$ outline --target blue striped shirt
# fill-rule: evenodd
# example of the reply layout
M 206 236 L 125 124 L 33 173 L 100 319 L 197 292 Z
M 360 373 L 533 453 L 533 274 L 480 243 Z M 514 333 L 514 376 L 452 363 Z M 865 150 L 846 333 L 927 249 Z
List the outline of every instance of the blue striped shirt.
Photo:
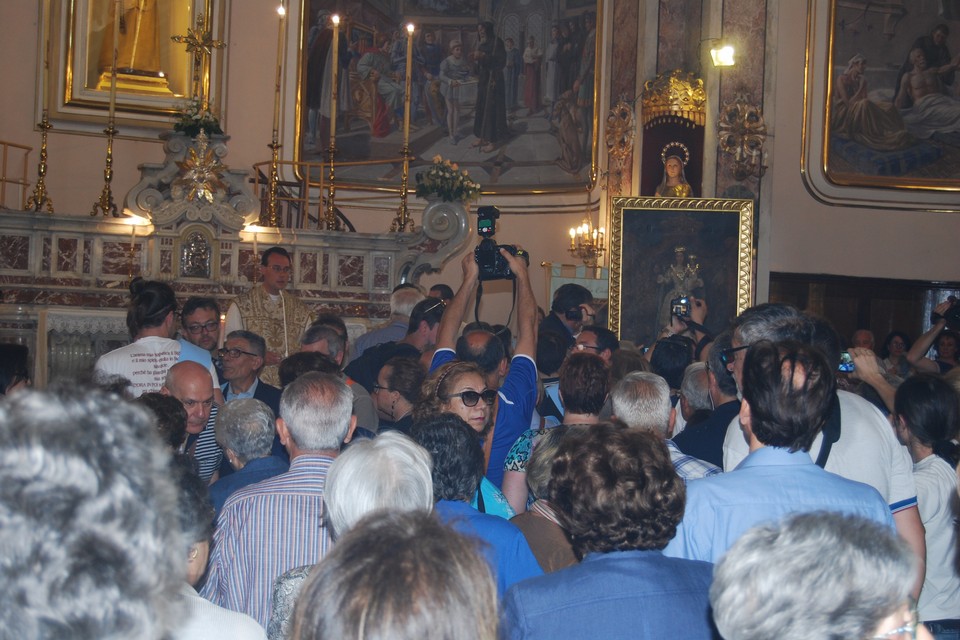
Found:
M 223 607 L 249 615 L 266 628 L 271 615 L 274 580 L 280 575 L 293 568 L 319 563 L 332 543 L 324 518 L 325 506 L 323 497 L 326 475 L 334 459 L 326 456 L 302 455 L 293 459 L 287 472 L 239 490 L 228 499 L 218 517 L 207 581 L 201 592 L 204 597 Z

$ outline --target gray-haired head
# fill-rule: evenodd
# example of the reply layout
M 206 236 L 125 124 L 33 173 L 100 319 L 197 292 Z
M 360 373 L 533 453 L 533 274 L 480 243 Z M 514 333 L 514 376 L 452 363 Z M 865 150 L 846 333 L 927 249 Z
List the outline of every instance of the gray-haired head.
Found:
M 306 373 L 286 386 L 281 397 L 280 414 L 289 433 L 298 448 L 305 451 L 339 450 L 350 429 L 353 395 L 346 383 L 337 376 L 323 373 Z
M 380 511 L 370 514 L 344 535 L 310 574 L 298 598 L 290 637 L 294 640 L 312 640 L 318 638 L 389 638 L 393 640 L 418 640 L 424 638 L 444 638 L 450 640 L 495 640 L 498 636 L 497 590 L 489 566 L 477 549 L 477 539 L 459 533 L 428 512 L 418 510 L 410 512 Z
M 338 362 L 346 346 L 346 338 L 336 328 L 327 324 L 321 324 L 315 323 L 306 329 L 301 338 L 300 342 L 304 347 L 325 341 L 327 345 L 326 355 Z
M 617 418 L 632 428 L 655 431 L 665 437 L 669 436 L 671 403 L 669 386 L 663 377 L 649 372 L 631 372 L 617 383 L 611 392 L 611 398 L 613 413 Z
M 191 546 L 195 544 L 209 542 L 212 538 L 216 513 L 209 496 L 208 484 L 197 475 L 193 468 L 193 461 L 185 455 L 177 455 L 171 466 L 171 476 L 177 489 L 178 519 L 183 536 L 184 550 L 184 557 Z
M 686 367 L 681 385 L 680 392 L 689 408 L 694 411 L 701 410 L 713 410 L 709 389 L 709 382 L 706 362 L 694 362 Z
M 413 440 L 399 432 L 387 431 L 374 438 L 355 442 L 330 466 L 324 492 L 330 523 L 336 536 L 341 536 L 367 514 L 382 509 L 409 511 L 418 510 L 431 511 L 433 507 L 432 462 L 430 454 Z
M 220 407 L 215 424 L 216 439 L 221 448 L 231 450 L 243 464 L 255 459 L 270 456 L 275 434 L 275 417 L 272 410 L 262 401 L 252 398 L 233 400 Z
M 391 294 L 390 301 L 390 310 L 392 315 L 409 317 L 416 304 L 425 298 L 423 292 L 417 287 L 404 287 L 396 290 Z
M 11 638 L 80 639 L 163 638 L 180 615 L 178 594 L 186 572 L 183 539 L 177 525 L 176 491 L 169 477 L 169 455 L 160 441 L 146 409 L 123 401 L 119 396 L 88 388 L 66 388 L 54 391 L 23 391 L 0 404 L 0 543 L 3 559 L 0 569 L 0 636 Z
M 247 330 L 235 330 L 228 334 L 224 339 L 241 339 L 247 341 L 252 352 L 263 359 L 266 354 L 266 343 L 264 338 L 258 334 Z
M 751 345 L 761 340 L 768 340 L 772 342 L 777 342 L 785 340 L 795 340 L 808 345 L 811 341 L 811 328 L 805 317 L 793 306 L 780 303 L 764 303 L 747 309 L 737 317 L 734 323 L 735 336 L 741 345 Z
M 722 636 L 728 640 L 805 640 L 809 638 L 870 638 L 884 619 L 906 604 L 916 575 L 916 558 L 907 545 L 889 528 L 860 517 L 824 512 L 814 512 L 793 516 L 779 523 L 755 527 L 741 537 L 716 566 L 710 596 L 715 621 Z

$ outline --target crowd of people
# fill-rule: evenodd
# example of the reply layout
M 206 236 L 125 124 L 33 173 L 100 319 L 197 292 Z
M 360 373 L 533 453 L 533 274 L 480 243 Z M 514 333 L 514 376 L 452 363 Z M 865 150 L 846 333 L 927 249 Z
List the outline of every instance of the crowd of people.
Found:
M 953 301 L 937 306 L 931 329 L 914 341 L 894 331 L 876 352 L 869 330 L 855 333 L 848 349 L 854 372 L 839 372 L 844 343 L 828 321 L 783 304 L 763 304 L 744 311 L 720 336 L 703 332 L 706 301 L 693 299 L 691 317 L 674 316 L 648 351 L 623 343 L 600 322 L 591 292 L 573 283 L 556 289 L 548 313 L 538 309 L 525 262 L 501 250 L 516 279 L 516 330 L 467 318 L 477 294 L 480 273 L 471 253 L 464 257 L 459 287 L 402 285 L 392 293 L 389 322 L 351 343 L 342 317 L 315 312 L 287 291 L 291 261 L 284 248 L 263 252 L 260 283 L 229 305 L 223 329 L 217 300 L 191 297 L 181 309 L 172 289 L 162 282 L 134 281 L 127 315 L 132 344 L 101 356 L 90 382 L 31 390 L 26 348 L 0 344 L 0 638 L 449 638 L 453 639 L 618 637 L 754 639 L 960 637 L 960 579 L 956 567 L 958 427 L 957 336 L 948 329 Z

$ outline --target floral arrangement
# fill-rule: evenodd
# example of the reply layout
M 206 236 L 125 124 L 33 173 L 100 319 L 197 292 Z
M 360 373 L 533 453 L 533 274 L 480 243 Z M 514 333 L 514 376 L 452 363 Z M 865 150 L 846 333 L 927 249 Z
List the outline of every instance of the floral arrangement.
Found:
M 480 185 L 471 180 L 466 170 L 460 170 L 457 164 L 436 155 L 432 160 L 433 164 L 426 170 L 415 174 L 416 196 L 423 198 L 434 195 L 447 202 L 459 201 L 463 203 L 478 199 L 480 195 Z
M 196 137 L 203 130 L 207 135 L 216 134 L 224 134 L 218 118 L 204 103 L 199 97 L 194 96 L 182 106 L 178 113 L 178 118 L 174 125 L 174 130 L 185 134 L 191 137 Z

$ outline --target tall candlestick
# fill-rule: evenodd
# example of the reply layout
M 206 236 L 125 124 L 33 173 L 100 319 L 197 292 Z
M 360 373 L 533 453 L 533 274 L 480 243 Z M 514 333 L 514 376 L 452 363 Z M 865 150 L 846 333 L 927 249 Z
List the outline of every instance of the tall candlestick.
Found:
M 407 39 L 405 77 L 404 123 L 403 136 L 405 150 L 409 148 L 410 113 L 411 101 L 411 85 L 412 75 L 413 45 L 414 26 L 411 22 L 406 25 L 407 33 Z
M 46 39 L 44 48 L 43 69 L 43 110 L 48 112 L 49 108 L 49 59 L 49 39 Z
M 278 45 L 276 74 L 275 91 L 275 99 L 273 129 L 275 134 L 279 131 L 281 87 L 282 79 L 283 55 L 283 50 L 285 31 L 285 8 L 282 1 L 277 11 L 279 17 L 278 34 Z
M 330 18 L 333 26 L 333 32 L 331 48 L 331 94 L 330 117 L 330 146 L 335 148 L 337 112 L 339 81 L 339 30 L 340 16 L 335 14 Z
M 108 116 L 109 122 L 112 126 L 114 120 L 116 96 L 117 68 L 120 24 L 122 9 L 121 0 L 115 0 L 115 8 L 113 36 L 113 47 L 111 73 L 111 80 L 109 98 L 109 111 Z

